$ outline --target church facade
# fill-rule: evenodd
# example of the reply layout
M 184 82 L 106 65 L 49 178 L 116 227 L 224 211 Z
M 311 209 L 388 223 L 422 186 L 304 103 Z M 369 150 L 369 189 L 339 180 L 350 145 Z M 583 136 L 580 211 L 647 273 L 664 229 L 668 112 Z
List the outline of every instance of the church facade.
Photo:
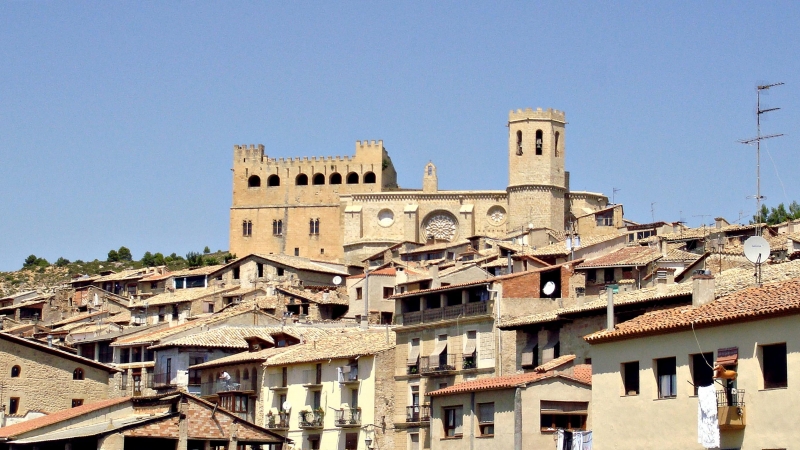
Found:
M 559 110 L 528 109 L 509 112 L 508 124 L 509 185 L 503 190 L 439 190 L 435 165 L 429 162 L 424 168 L 422 190 L 399 189 L 395 169 L 382 141 L 358 141 L 353 157 L 271 158 L 264 154 L 264 146 L 234 146 L 233 197 L 230 219 L 230 251 L 240 257 L 250 253 L 281 253 L 317 259 L 339 260 L 356 264 L 364 258 L 398 242 L 455 241 L 478 235 L 502 239 L 542 228 L 562 233 L 577 216 L 605 208 L 609 201 L 604 195 L 590 192 L 570 192 L 569 173 L 565 171 L 565 114 Z

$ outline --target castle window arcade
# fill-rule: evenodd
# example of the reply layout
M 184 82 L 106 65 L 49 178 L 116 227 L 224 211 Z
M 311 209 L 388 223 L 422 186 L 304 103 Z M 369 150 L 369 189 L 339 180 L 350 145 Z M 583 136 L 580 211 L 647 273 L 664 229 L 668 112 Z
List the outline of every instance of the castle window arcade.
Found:
M 296 176 L 295 184 L 299 186 L 303 186 L 308 185 L 309 180 L 307 175 L 302 173 Z
M 329 184 L 333 185 L 336 184 L 342 184 L 342 175 L 337 172 L 335 172 L 330 175 L 329 180 Z
M 363 183 L 366 184 L 372 184 L 376 183 L 376 177 L 374 173 L 372 172 L 368 172 L 364 174 L 363 179 Z
M 324 185 L 325 183 L 325 177 L 322 173 L 318 173 L 313 176 L 313 177 L 312 181 L 313 185 Z
M 261 182 L 260 177 L 256 175 L 253 175 L 248 178 L 248 187 L 252 188 L 255 187 L 259 187 L 261 186 Z
M 346 183 L 349 184 L 358 184 L 359 182 L 359 176 L 356 172 L 352 172 L 347 175 L 346 179 Z
M 243 236 L 248 237 L 252 235 L 252 221 L 248 220 L 244 220 L 246 221 L 243 221 Z
M 319 218 L 315 218 L 317 219 L 310 219 L 310 234 L 313 235 L 319 235 L 319 222 L 320 222 Z
M 272 175 L 268 176 L 267 182 L 267 186 L 269 187 L 273 187 L 280 186 L 280 177 L 277 175 Z

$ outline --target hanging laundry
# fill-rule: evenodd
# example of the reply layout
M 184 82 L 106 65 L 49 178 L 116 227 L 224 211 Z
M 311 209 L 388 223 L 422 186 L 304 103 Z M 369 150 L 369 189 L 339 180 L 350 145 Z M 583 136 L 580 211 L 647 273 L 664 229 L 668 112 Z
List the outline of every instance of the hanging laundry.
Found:
M 582 450 L 583 446 L 583 432 L 581 431 L 575 431 L 573 432 L 572 433 L 572 445 L 570 449 L 571 450 Z
M 582 448 L 579 450 L 592 450 L 592 431 L 586 431 L 582 432 Z
M 715 385 L 711 385 L 698 387 L 698 442 L 705 448 L 718 448 L 720 444 L 719 424 L 717 414 L 717 403 Z
M 559 429 L 557 431 L 556 450 L 564 450 L 564 430 Z

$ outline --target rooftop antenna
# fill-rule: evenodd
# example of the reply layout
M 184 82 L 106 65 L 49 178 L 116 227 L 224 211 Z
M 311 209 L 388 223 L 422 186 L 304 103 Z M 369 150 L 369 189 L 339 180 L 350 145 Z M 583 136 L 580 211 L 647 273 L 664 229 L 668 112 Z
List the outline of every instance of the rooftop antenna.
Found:
M 761 91 L 767 90 L 773 87 L 779 86 L 785 84 L 782 82 L 757 86 L 757 135 L 755 138 L 739 141 L 740 143 L 749 145 L 755 142 L 756 146 L 757 165 L 756 170 L 757 179 L 756 206 L 756 236 L 761 236 L 761 228 L 760 223 L 762 222 L 761 213 L 761 202 L 762 198 L 760 191 L 760 141 L 768 139 L 783 136 L 783 134 L 761 135 L 760 118 L 761 114 L 777 110 L 781 108 L 773 108 L 761 109 L 760 102 L 760 97 Z
M 616 204 L 615 201 L 615 194 L 620 191 L 621 191 L 621 189 L 613 187 L 612 188 L 612 204 Z
M 656 202 L 651 202 L 651 213 L 652 223 L 655 223 L 654 212 L 654 204 L 655 206 Z

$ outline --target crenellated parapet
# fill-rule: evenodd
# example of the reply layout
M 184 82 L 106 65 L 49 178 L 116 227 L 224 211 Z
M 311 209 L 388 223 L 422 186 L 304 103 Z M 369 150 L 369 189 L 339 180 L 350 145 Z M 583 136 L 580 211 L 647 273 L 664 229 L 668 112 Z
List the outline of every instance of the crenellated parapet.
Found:
M 564 123 L 566 123 L 565 112 L 549 108 L 545 110 L 538 108 L 534 110 L 530 108 L 523 109 L 517 109 L 516 111 L 512 110 L 509 113 L 509 123 L 510 123 L 528 120 L 546 120 Z

